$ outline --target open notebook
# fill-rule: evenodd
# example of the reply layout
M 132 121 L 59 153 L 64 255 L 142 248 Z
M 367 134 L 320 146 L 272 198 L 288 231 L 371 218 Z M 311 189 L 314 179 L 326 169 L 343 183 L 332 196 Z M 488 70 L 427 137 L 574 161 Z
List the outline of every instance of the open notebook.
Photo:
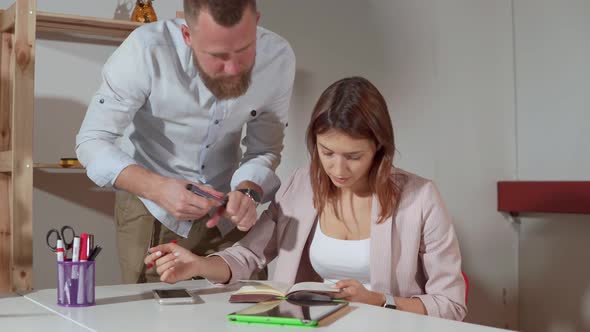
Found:
M 340 291 L 332 285 L 319 282 L 304 282 L 295 284 L 291 286 L 271 281 L 243 280 L 244 285 L 230 296 L 230 302 L 234 303 L 247 302 L 258 302 L 279 299 L 306 300 L 307 301 L 328 301 L 336 294 Z

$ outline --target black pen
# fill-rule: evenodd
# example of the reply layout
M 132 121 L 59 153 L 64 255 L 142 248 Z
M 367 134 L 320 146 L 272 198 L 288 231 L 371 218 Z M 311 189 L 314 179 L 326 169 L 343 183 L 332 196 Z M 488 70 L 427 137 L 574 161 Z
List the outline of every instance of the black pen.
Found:
M 208 198 L 215 200 L 223 205 L 227 204 L 227 198 L 216 196 L 205 191 L 194 185 L 190 183 L 186 185 L 186 189 L 198 195 L 203 197 Z
M 100 246 L 96 246 L 92 251 L 92 252 L 89 258 L 88 257 L 88 261 L 94 261 L 95 259 L 98 255 L 102 249 Z

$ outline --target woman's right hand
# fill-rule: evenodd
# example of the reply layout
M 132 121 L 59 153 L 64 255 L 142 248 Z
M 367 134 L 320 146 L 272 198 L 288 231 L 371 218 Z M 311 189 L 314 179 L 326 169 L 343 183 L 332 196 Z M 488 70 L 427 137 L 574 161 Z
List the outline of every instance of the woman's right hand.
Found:
M 198 275 L 198 268 L 200 257 L 194 254 L 190 251 L 174 243 L 166 243 L 149 249 L 149 254 L 144 260 L 144 262 L 148 268 L 155 266 L 157 272 L 160 276 L 160 281 L 173 284 L 179 281 L 187 280 L 194 276 Z

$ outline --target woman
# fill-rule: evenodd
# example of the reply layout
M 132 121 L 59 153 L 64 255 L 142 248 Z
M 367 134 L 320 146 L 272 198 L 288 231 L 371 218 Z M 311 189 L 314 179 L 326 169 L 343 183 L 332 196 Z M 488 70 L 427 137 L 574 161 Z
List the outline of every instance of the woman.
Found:
M 461 273 L 461 255 L 452 223 L 439 194 L 432 182 L 392 166 L 395 149 L 392 125 L 384 98 L 370 82 L 363 78 L 353 77 L 334 82 L 321 96 L 314 110 L 307 132 L 307 145 L 311 158 L 310 168 L 297 170 L 281 187 L 274 200 L 245 238 L 234 246 L 208 257 L 200 257 L 174 244 L 161 245 L 151 249 L 145 260 L 146 265 L 155 262 L 162 281 L 172 283 L 195 276 L 204 277 L 214 282 L 225 284 L 248 278 L 271 261 L 277 259 L 273 280 L 291 284 L 304 281 L 320 281 L 335 282 L 340 291 L 338 298 L 380 306 L 394 304 L 400 310 L 459 320 L 466 316 L 465 283 Z

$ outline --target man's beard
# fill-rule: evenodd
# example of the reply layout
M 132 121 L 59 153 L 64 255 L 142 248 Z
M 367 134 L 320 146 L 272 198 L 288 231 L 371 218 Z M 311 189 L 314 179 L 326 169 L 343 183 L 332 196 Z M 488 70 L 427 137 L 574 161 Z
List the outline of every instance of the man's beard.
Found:
M 196 57 L 195 56 L 194 61 L 202 81 L 205 85 L 218 100 L 223 100 L 236 98 L 245 94 L 250 86 L 252 70 L 254 65 L 241 73 L 237 76 L 229 77 L 223 77 L 215 78 L 207 74 L 200 65 Z

